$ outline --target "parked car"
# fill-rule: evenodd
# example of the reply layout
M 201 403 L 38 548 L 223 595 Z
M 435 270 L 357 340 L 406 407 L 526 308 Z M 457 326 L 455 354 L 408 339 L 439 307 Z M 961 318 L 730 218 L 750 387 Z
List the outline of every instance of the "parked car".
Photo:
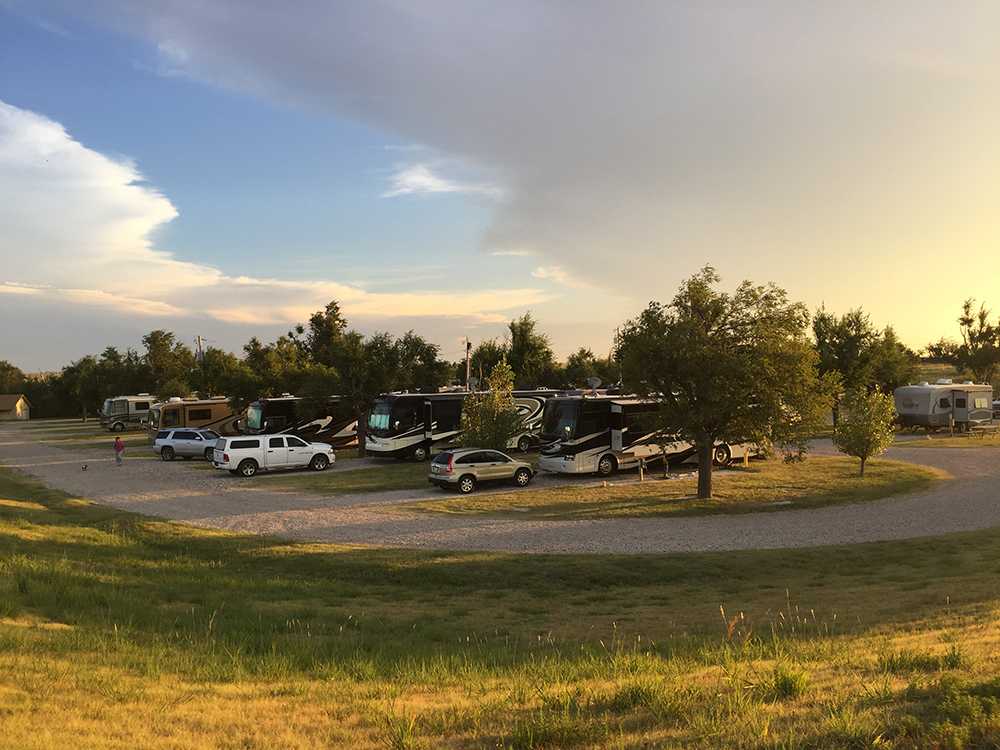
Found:
M 309 443 L 294 435 L 262 435 L 218 438 L 214 446 L 213 461 L 215 468 L 248 477 L 254 476 L 257 472 L 308 467 L 317 471 L 323 471 L 336 461 L 333 447 L 326 443 Z
M 159 430 L 155 436 L 152 448 L 154 453 L 158 454 L 163 461 L 170 461 L 177 457 L 188 459 L 195 457 L 204 457 L 207 461 L 212 461 L 215 442 L 220 436 L 213 431 L 205 429 L 181 429 L 171 430 Z
M 516 460 L 500 451 L 476 448 L 465 448 L 441 452 L 435 457 L 430 465 L 429 482 L 444 488 L 453 488 L 464 494 L 474 491 L 481 482 L 511 480 L 519 486 L 527 486 L 535 475 L 535 471 L 530 463 Z

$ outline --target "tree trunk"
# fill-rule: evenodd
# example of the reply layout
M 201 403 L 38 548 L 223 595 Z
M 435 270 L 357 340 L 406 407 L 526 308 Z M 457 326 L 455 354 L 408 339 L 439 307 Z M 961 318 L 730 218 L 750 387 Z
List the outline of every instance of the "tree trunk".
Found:
M 359 416 L 358 414 L 357 432 L 359 457 L 363 458 L 366 457 L 366 450 L 365 446 L 366 430 L 368 418 L 368 411 L 364 409 Z
M 697 452 L 699 465 L 698 472 L 698 499 L 712 499 L 712 477 L 713 465 L 712 461 L 713 455 L 714 441 L 710 439 L 705 439 L 698 442 L 697 447 Z
M 861 458 L 860 475 L 862 477 L 864 477 L 865 468 L 866 464 L 866 458 Z

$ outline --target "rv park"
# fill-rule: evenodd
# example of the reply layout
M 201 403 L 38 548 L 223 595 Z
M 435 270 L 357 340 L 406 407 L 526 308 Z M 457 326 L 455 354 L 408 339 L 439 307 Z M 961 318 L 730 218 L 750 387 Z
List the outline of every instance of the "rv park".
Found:
M 474 0 L 0 0 L 0 750 L 1000 750 L 1000 0 L 891 2 Z

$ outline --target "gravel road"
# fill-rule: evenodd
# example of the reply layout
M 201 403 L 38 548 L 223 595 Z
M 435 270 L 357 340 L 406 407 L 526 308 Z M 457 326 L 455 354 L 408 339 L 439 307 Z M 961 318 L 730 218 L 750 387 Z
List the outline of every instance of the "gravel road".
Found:
M 454 517 L 406 512 L 398 507 L 402 502 L 439 496 L 434 488 L 324 497 L 269 488 L 269 477 L 261 476 L 250 482 L 214 471 L 193 469 L 187 462 L 168 463 L 140 458 L 145 452 L 133 448 L 124 467 L 117 468 L 108 453 L 62 449 L 19 439 L 26 431 L 4 427 L 0 432 L 0 462 L 35 476 L 51 486 L 114 507 L 210 527 L 248 533 L 270 534 L 297 540 L 435 549 L 503 551 L 533 553 L 653 553 L 764 548 L 789 548 L 901 539 L 1000 526 L 1000 449 L 989 447 L 950 449 L 898 447 L 890 450 L 889 457 L 934 466 L 950 472 L 955 478 L 923 492 L 872 502 L 824 508 L 726 516 L 556 521 Z M 377 462 L 360 460 L 341 463 L 342 469 L 378 466 Z M 832 451 L 828 441 L 814 447 L 819 454 Z

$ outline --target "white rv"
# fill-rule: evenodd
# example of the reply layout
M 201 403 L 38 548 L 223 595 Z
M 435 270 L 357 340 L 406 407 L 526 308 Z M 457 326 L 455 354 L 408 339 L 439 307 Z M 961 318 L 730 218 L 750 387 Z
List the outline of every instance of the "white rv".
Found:
M 941 379 L 932 384 L 927 382 L 899 387 L 894 392 L 895 407 L 901 424 L 905 427 L 923 427 L 931 430 L 954 426 L 955 430 L 964 431 L 973 426 L 988 423 L 993 419 L 993 390 L 991 385 L 968 382 L 956 383 L 949 379 Z
M 154 399 L 149 393 L 142 393 L 134 396 L 122 396 L 106 399 L 103 405 L 100 418 L 101 424 L 109 430 L 119 432 L 132 428 L 141 428 L 142 424 L 148 419 L 150 409 Z

